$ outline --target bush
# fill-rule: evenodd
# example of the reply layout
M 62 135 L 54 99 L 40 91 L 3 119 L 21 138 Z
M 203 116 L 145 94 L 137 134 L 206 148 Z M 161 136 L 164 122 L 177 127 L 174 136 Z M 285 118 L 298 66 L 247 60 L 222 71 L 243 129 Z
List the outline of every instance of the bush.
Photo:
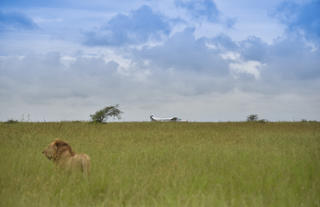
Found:
M 10 124 L 17 123 L 18 123 L 18 120 L 9 119 L 9 120 L 4 123 Z
M 261 119 L 257 121 L 260 123 L 265 123 L 269 121 L 265 119 Z

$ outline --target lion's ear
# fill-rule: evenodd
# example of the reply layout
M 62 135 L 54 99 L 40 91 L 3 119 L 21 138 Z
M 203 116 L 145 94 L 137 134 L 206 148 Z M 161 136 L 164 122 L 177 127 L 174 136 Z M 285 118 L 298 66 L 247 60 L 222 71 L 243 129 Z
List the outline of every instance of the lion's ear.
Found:
M 59 139 L 57 139 L 56 138 L 55 143 L 54 145 L 58 148 L 63 146 L 67 146 L 69 145 L 65 142 Z
M 56 151 L 58 154 L 63 152 L 67 150 L 68 151 L 69 151 L 71 155 L 74 155 L 74 151 L 73 153 L 71 146 L 67 143 L 61 140 L 57 140 L 56 139 L 55 144 Z
M 53 141 L 56 143 L 60 143 L 63 142 L 61 139 L 57 138 Z

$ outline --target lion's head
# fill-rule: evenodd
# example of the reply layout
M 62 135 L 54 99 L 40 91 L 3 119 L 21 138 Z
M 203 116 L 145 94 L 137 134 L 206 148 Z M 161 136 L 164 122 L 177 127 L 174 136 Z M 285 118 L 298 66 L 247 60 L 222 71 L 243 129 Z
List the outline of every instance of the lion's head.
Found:
M 67 143 L 66 142 L 59 139 L 56 139 L 56 140 L 49 144 L 47 148 L 41 152 L 50 160 L 51 160 L 55 161 L 61 158 L 62 154 L 68 152 L 66 153 L 72 156 L 74 155 L 74 151 L 73 153 L 71 146 Z

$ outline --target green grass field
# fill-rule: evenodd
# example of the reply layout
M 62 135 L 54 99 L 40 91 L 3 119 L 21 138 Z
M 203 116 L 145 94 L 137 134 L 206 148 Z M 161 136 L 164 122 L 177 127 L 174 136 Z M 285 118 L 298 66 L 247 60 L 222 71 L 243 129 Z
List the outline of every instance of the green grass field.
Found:
M 291 206 L 320 206 L 320 123 L 303 122 L 297 123 L 159 123 L 121 123 L 95 124 L 76 122 L 68 123 L 20 123 L 10 124 L 0 123 L 0 206 L 127 206 L 210 206 L 268 206 L 272 207 Z M 57 137 L 69 142 L 75 152 L 84 152 L 91 156 L 92 165 L 90 178 L 86 179 L 78 175 L 69 175 L 56 170 L 53 164 L 41 154 L 42 150 Z

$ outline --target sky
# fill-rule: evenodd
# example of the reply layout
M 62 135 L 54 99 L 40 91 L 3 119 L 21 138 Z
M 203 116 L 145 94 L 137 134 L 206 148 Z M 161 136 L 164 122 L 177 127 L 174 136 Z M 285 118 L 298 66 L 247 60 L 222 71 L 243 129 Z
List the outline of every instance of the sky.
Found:
M 23 121 L 56 121 L 89 120 L 91 114 L 106 106 L 118 104 L 123 112 L 121 121 L 148 121 L 151 114 L 160 117 L 176 116 L 184 120 L 193 121 L 243 121 L 251 114 L 258 114 L 259 118 L 274 121 L 320 120 L 320 0 L 293 0 L 289 1 L 273 0 L 265 1 L 243 0 L 161 0 L 128 0 L 114 1 L 94 0 L 90 1 L 78 0 L 0 0 L 0 122 L 12 119 Z

